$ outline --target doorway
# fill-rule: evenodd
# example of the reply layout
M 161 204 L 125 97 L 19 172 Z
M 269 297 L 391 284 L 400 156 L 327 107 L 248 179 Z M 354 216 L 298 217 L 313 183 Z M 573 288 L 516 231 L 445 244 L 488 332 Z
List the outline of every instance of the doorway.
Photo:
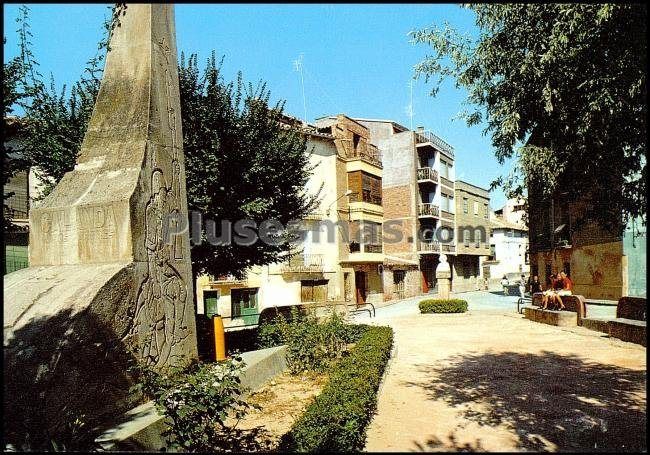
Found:
M 367 276 L 366 272 L 362 271 L 355 271 L 356 296 L 357 305 L 361 305 L 365 304 L 367 296 Z

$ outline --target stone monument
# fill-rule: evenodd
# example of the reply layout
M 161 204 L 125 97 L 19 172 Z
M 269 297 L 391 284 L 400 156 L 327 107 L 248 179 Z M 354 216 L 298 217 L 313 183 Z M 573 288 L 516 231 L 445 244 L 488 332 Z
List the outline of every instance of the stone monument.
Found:
M 438 298 L 443 299 L 448 299 L 450 292 L 450 286 L 451 272 L 449 263 L 447 261 L 447 257 L 444 253 L 439 256 L 439 264 L 438 264 L 435 272 L 438 288 Z
M 53 430 L 72 416 L 91 422 L 125 410 L 134 401 L 127 391 L 131 380 L 125 368 L 134 361 L 142 361 L 155 368 L 187 362 L 197 356 L 188 230 L 168 237 L 165 233 L 181 231 L 168 225 L 188 219 L 173 5 L 163 4 L 129 4 L 112 34 L 101 86 L 75 168 L 66 174 L 50 195 L 30 211 L 29 267 L 4 276 L 4 301 L 5 419 L 13 422 L 5 430 L 20 431 L 20 424 Z M 32 413 L 29 406 L 42 408 Z

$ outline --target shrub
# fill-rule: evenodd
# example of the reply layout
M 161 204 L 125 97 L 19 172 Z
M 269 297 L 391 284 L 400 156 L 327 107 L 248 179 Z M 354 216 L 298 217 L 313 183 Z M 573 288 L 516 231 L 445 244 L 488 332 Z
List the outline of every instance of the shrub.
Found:
M 206 363 L 194 362 L 185 368 L 173 367 L 159 372 L 143 365 L 132 366 L 131 370 L 139 380 L 134 389 L 141 391 L 154 401 L 159 412 L 165 416 L 166 427 L 163 433 L 168 445 L 167 449 L 195 452 L 233 449 L 240 450 L 239 433 L 225 421 L 229 417 L 239 421 L 252 406 L 246 403 L 242 398 L 242 394 L 246 390 L 241 386 L 239 377 L 244 364 L 240 358 L 235 357 L 218 363 Z
M 264 323 L 260 325 L 258 334 L 259 346 L 263 348 L 283 344 L 287 344 L 286 358 L 289 371 L 295 374 L 305 371 L 323 372 L 329 369 L 333 362 L 339 359 L 345 354 L 347 344 L 357 341 L 363 332 L 363 328 L 357 326 L 345 324 L 340 316 L 334 311 L 326 320 L 319 320 L 312 314 L 301 314 L 294 306 L 289 317 L 280 314 L 270 323 Z
M 421 313 L 463 313 L 467 311 L 468 306 L 466 300 L 456 299 L 426 299 L 419 302 L 419 308 Z
M 376 394 L 391 351 L 393 340 L 393 330 L 388 327 L 366 326 L 354 330 L 361 335 L 351 353 L 334 365 L 330 378 L 322 392 L 310 405 L 288 433 L 283 436 L 280 446 L 281 450 L 305 452 L 322 451 L 345 452 L 362 450 L 365 444 L 366 429 L 376 408 Z

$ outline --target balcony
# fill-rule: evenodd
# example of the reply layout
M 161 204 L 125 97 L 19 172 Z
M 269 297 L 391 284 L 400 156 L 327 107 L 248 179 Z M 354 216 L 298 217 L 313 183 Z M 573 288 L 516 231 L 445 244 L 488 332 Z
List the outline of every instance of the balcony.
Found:
M 419 251 L 421 254 L 425 254 L 429 253 L 433 254 L 448 253 L 455 253 L 456 249 L 454 244 L 448 243 L 443 243 L 436 241 L 420 241 Z
M 352 203 L 359 202 L 363 202 L 370 203 L 378 205 L 382 205 L 382 197 L 368 190 L 362 190 L 361 196 L 359 193 L 352 193 L 349 197 L 349 202 Z
M 439 253 L 440 251 L 440 243 L 437 241 L 424 241 L 420 242 L 420 249 L 419 247 L 420 252 L 427 253 Z
M 439 217 L 439 207 L 432 203 L 420 203 L 418 209 L 418 217 Z
M 417 169 L 417 176 L 418 182 L 430 182 L 437 183 L 439 177 L 438 172 L 430 167 L 422 167 Z
M 369 253 L 382 253 L 382 245 L 380 244 L 365 244 L 364 247 L 364 252 Z
M 371 144 L 363 142 L 357 143 L 355 148 L 353 141 L 348 139 L 340 139 L 344 149 L 345 150 L 344 157 L 350 159 L 361 159 L 380 168 L 382 167 L 381 154 L 377 147 Z
M 430 131 L 415 131 L 416 144 L 426 144 L 430 143 L 437 149 L 444 152 L 452 158 L 454 158 L 454 150 L 452 146 L 440 138 Z
M 312 254 L 298 255 L 298 254 L 290 257 L 288 261 L 282 266 L 282 272 L 299 273 L 317 273 L 323 271 L 323 254 Z
M 443 243 L 442 245 L 441 243 L 441 252 L 446 253 L 455 253 L 456 249 L 454 244 Z

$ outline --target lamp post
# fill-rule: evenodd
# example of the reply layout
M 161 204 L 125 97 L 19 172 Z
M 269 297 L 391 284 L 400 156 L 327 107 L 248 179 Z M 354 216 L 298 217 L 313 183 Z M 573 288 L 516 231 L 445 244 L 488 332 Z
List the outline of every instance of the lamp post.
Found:
M 357 193 L 351 190 L 347 190 L 347 191 L 332 202 L 330 203 L 325 212 L 327 217 L 328 216 L 330 215 L 330 210 L 332 206 L 333 205 L 339 200 L 346 196 L 348 197 L 352 195 Z

